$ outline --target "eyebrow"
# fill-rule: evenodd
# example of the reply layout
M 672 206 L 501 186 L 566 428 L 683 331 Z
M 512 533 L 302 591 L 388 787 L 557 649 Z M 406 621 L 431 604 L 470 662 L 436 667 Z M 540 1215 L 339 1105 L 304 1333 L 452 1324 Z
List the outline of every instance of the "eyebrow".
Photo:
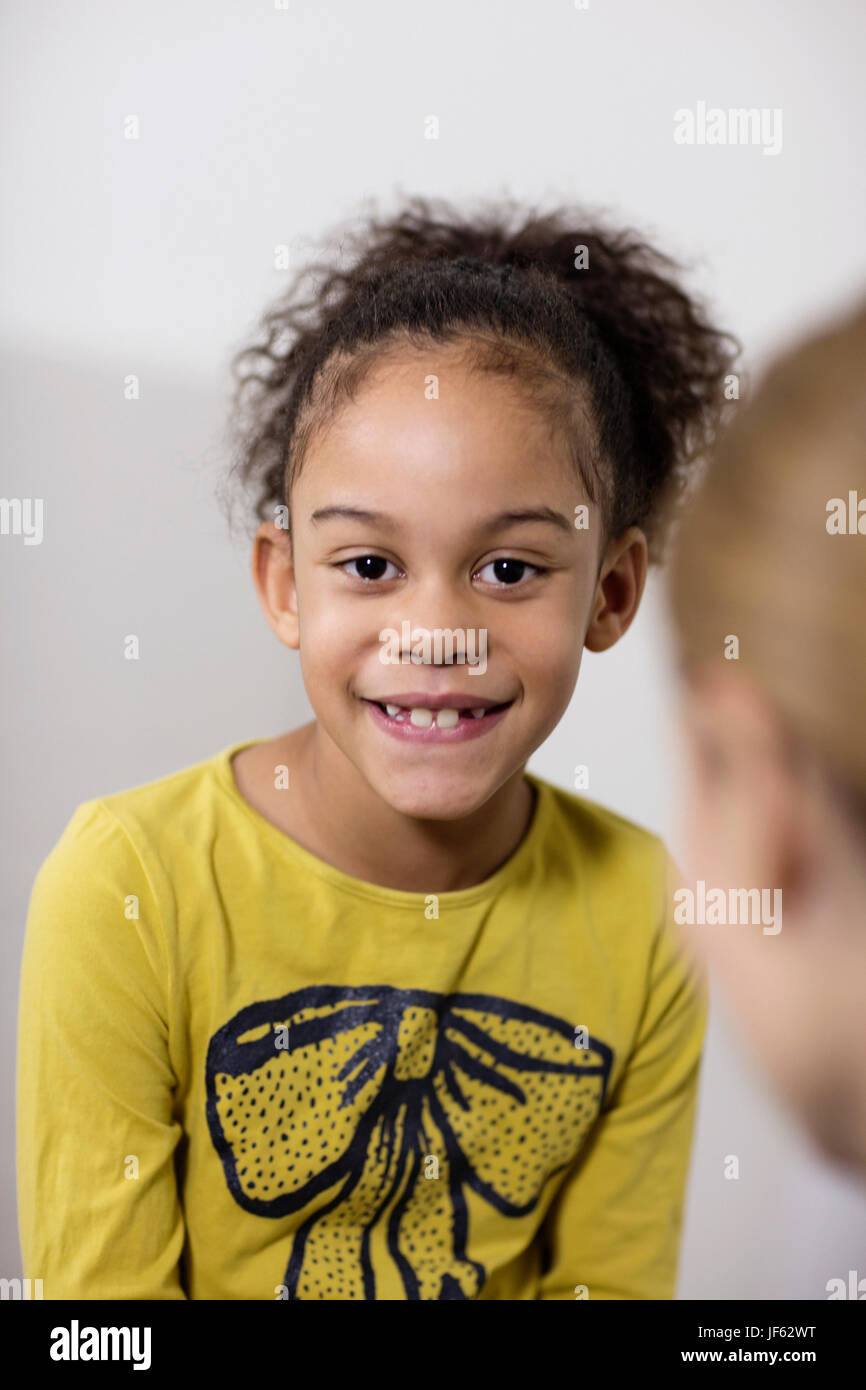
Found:
M 528 508 L 530 509 L 509 510 L 488 518 L 478 528 L 486 532 L 508 526 L 543 523 L 553 525 L 571 536 L 572 524 L 566 516 L 548 507 Z M 364 523 L 394 525 L 394 519 L 385 513 L 352 506 L 331 506 L 318 509 L 311 514 L 310 520 L 315 524 L 334 519 L 351 520 Z

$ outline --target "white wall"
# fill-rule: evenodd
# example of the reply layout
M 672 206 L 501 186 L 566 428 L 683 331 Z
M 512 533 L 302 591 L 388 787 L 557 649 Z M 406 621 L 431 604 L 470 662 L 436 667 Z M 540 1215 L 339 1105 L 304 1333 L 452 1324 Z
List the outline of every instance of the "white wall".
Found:
M 398 191 L 580 202 L 634 224 L 695 266 L 691 285 L 710 296 L 718 318 L 746 342 L 750 366 L 864 288 L 864 195 L 856 137 L 866 116 L 862 75 L 866 14 L 857 1 L 731 0 L 725 6 L 592 0 L 583 12 L 568 0 L 442 0 L 430 7 L 399 0 L 290 0 L 287 10 L 227 1 L 32 7 L 18 1 L 4 12 L 0 179 L 11 205 L 0 237 L 2 388 L 6 434 L 1 493 L 45 498 L 45 542 L 29 548 L 0 537 L 5 623 L 2 848 L 2 1106 L 0 1273 L 18 1272 L 12 1127 L 17 976 L 26 903 L 36 869 L 80 800 L 157 777 L 244 738 L 274 733 L 310 717 L 295 659 L 276 644 L 257 609 L 242 547 L 230 543 L 212 496 L 220 471 L 229 357 L 286 277 L 272 268 L 275 244 L 302 245 L 373 193 L 388 211 Z M 822 1298 L 827 1279 L 864 1266 L 866 1199 L 862 1189 L 818 1160 L 768 1092 L 723 1004 L 713 1001 L 679 1292 L 686 1298 Z M 531 770 L 569 787 L 575 762 L 590 763 L 592 796 L 664 834 L 676 854 L 677 745 L 666 628 L 654 582 L 636 625 L 610 654 L 587 657 L 569 715 L 531 762 Z M 680 147 L 672 141 L 674 110 L 697 104 L 782 108 L 783 147 L 776 157 L 756 147 Z M 117 633 L 143 633 L 142 661 L 122 661 Z M 142 378 L 141 401 L 124 402 L 121 381 L 131 371 Z M 740 1181 L 724 1180 L 723 1160 L 740 1155 Z M 139 117 L 140 140 L 123 139 L 123 120 Z M 424 140 L 424 119 L 439 117 L 440 140 Z

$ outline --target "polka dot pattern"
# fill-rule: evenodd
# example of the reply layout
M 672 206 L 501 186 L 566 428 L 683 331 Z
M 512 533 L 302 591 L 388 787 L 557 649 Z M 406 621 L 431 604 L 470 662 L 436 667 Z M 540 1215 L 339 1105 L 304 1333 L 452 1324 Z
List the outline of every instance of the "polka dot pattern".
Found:
M 589 1073 L 583 1078 L 572 1069 L 559 1071 L 528 1070 L 518 1062 L 502 1062 L 491 1048 L 462 1033 L 457 1025 L 446 1030 L 446 1037 L 453 1043 L 452 1068 L 458 1085 L 469 1104 L 468 1112 L 456 1104 L 443 1074 L 437 1075 L 434 1086 L 468 1166 L 507 1203 L 519 1208 L 536 1200 L 547 1178 L 568 1162 L 599 1111 L 603 1076 Z M 570 1041 L 539 1026 L 467 1010 L 459 1014 L 490 1040 L 499 1042 L 519 1058 L 552 1061 L 573 1069 L 576 1055 L 592 1060 L 594 1053 L 577 1053 Z M 508 1089 L 499 1089 L 497 1078 L 509 1083 Z
M 291 1243 L 284 1281 L 292 1299 L 376 1299 L 378 1289 L 399 1290 L 378 1296 L 443 1300 L 476 1298 L 487 1276 L 472 1242 L 480 1208 L 488 1241 L 498 1224 L 533 1211 L 551 1178 L 564 1171 L 582 1145 L 602 1106 L 614 1054 L 596 1038 L 583 1051 L 574 1047 L 574 1024 L 495 996 L 455 995 L 445 999 L 426 991 L 376 987 L 314 986 L 266 1004 L 249 1006 L 213 1036 L 208 1055 L 208 1124 L 235 1200 L 256 1214 L 284 1218 Z M 275 1045 L 288 1028 L 288 1049 Z
M 377 1090 L 377 1077 L 373 1074 L 350 1105 L 344 1105 L 345 1081 L 337 1078 L 341 1069 L 367 1040 L 373 1040 L 380 1030 L 378 1024 L 369 1023 L 299 1050 L 274 1049 L 273 1057 L 249 1074 L 215 1076 L 217 1109 L 225 1138 L 235 1156 L 241 1189 L 252 1197 L 267 1199 L 298 1190 L 325 1166 L 338 1161 L 353 1139 L 360 1119 Z M 292 1021 L 289 1032 L 305 1019 L 324 1012 L 304 1009 Z

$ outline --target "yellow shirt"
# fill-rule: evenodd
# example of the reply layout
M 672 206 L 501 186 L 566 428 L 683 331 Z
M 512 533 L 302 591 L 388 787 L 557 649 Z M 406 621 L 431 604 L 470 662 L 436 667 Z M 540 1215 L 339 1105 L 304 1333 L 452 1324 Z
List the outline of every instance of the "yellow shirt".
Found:
M 482 884 L 433 896 L 381 887 L 350 877 L 305 850 L 265 820 L 240 795 L 229 764 L 242 743 L 173 776 L 80 805 L 38 874 L 31 900 L 22 966 L 18 1067 L 18 1185 L 24 1277 L 43 1278 L 46 1299 L 672 1299 L 706 1010 L 705 986 L 683 954 L 671 923 L 667 854 L 657 836 L 590 801 L 527 774 L 538 794 L 532 824 L 513 856 Z

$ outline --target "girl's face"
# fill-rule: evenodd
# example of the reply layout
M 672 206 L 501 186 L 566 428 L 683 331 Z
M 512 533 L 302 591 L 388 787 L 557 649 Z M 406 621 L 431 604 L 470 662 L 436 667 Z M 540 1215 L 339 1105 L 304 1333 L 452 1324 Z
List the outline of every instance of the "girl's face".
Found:
M 286 645 L 299 647 L 305 686 L 323 735 L 389 805 L 410 816 L 449 819 L 470 814 L 516 773 L 556 726 L 572 698 L 584 644 L 601 651 L 627 628 L 639 603 L 646 571 L 646 541 L 636 527 L 610 546 L 598 580 L 601 513 L 589 505 L 589 529 L 575 528 L 576 508 L 590 503 L 561 443 L 553 441 L 546 420 L 498 375 L 468 373 L 453 350 L 446 347 L 380 362 L 358 394 L 312 442 L 291 493 L 291 555 L 280 570 L 275 554 L 286 533 L 271 536 L 268 619 Z M 436 704 L 458 712 L 439 721 Z M 396 719 L 379 706 L 400 705 Z M 438 396 L 430 398 L 432 376 L 438 380 Z

